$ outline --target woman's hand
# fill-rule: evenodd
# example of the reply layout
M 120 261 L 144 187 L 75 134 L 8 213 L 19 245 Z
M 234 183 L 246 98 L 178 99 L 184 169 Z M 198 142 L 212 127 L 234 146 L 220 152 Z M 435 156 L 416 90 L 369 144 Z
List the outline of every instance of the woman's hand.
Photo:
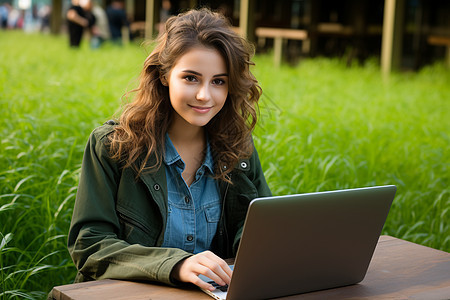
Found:
M 175 266 L 172 272 L 172 276 L 177 280 L 183 282 L 190 282 L 202 288 L 212 291 L 216 289 L 210 284 L 205 282 L 197 276 L 201 274 L 206 276 L 220 285 L 230 284 L 232 271 L 225 261 L 210 251 L 205 251 L 190 257 L 182 261 Z

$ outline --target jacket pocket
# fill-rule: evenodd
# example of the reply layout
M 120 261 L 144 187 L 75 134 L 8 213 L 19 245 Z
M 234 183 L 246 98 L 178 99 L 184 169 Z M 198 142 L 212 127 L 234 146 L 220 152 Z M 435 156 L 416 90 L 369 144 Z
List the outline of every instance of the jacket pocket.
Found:
M 119 234 L 120 238 L 131 244 L 140 244 L 146 246 L 155 246 L 158 233 L 153 230 L 142 221 L 138 220 L 133 214 L 129 212 L 124 209 L 118 208 L 117 210 L 119 219 L 120 227 L 120 232 Z

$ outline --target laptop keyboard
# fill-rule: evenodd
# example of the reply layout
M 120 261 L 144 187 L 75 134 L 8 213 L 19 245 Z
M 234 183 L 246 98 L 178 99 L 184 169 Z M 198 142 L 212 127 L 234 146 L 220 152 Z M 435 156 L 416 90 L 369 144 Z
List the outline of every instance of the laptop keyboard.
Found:
M 226 285 L 222 286 L 213 281 L 211 281 L 207 282 L 210 283 L 212 285 L 217 289 L 218 289 L 223 292 L 227 292 L 228 286 L 229 285 Z

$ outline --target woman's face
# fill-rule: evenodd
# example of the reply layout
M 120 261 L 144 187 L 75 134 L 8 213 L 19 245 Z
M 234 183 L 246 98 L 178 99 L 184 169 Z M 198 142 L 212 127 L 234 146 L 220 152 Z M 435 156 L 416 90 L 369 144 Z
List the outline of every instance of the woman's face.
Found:
M 228 78 L 227 69 L 225 61 L 218 51 L 214 49 L 199 46 L 191 49 L 179 58 L 166 77 L 167 82 L 162 82 L 169 86 L 169 95 L 171 104 L 175 112 L 173 122 L 181 122 L 180 124 L 199 127 L 204 126 L 221 110 L 225 103 L 228 93 Z

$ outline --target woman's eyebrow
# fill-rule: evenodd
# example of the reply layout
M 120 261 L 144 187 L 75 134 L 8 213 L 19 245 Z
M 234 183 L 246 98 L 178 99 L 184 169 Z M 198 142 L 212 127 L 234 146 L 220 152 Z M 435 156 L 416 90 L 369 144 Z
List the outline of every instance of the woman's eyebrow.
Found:
M 186 73 L 190 73 L 195 75 L 202 76 L 202 74 L 198 72 L 191 70 L 183 70 L 182 72 Z
M 227 73 L 223 73 L 221 74 L 217 74 L 212 77 L 219 77 L 226 76 L 227 78 L 228 74 Z
M 190 73 L 198 76 L 202 76 L 202 74 L 198 72 L 191 70 L 183 70 L 182 72 L 186 73 Z M 228 74 L 226 73 L 223 73 L 219 74 L 213 75 L 213 77 L 217 77 L 228 76 Z

